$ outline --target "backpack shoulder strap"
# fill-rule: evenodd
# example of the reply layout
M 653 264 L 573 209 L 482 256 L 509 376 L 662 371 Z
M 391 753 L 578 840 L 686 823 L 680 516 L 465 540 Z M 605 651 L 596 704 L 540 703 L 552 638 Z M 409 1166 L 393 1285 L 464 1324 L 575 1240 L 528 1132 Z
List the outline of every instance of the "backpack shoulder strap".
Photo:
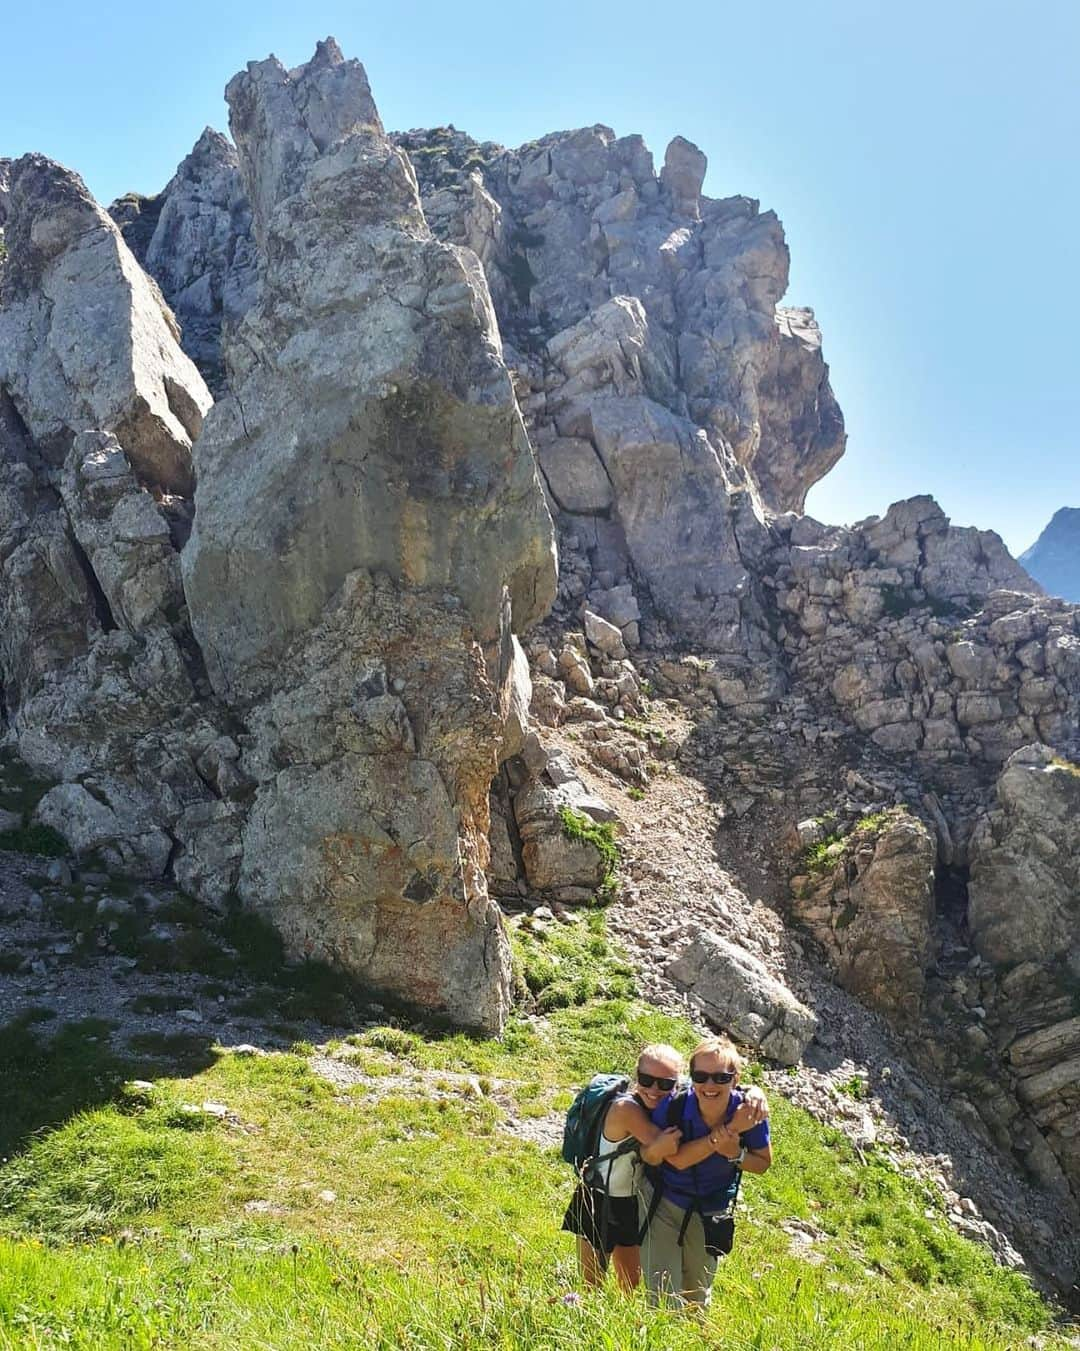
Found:
M 668 1128 L 675 1126 L 682 1127 L 685 1119 L 689 1097 L 689 1089 L 681 1088 L 669 1098 L 667 1107 L 666 1124 Z

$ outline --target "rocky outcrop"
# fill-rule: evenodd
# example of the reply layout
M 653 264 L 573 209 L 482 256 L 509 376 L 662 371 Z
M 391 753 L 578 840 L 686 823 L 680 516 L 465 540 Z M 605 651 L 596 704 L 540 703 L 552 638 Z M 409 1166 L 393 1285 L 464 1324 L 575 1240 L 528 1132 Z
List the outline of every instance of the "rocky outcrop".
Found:
M 633 603 L 656 601 L 658 616 L 678 638 L 726 650 L 761 642 L 765 629 L 749 575 L 756 566 L 763 509 L 801 509 L 807 490 L 844 452 L 843 420 L 831 391 L 812 312 L 778 307 L 787 284 L 788 254 L 778 220 L 745 197 L 714 201 L 702 196 L 706 157 L 684 137 L 671 142 L 659 177 L 643 141 L 600 126 L 553 135 L 512 152 L 446 128 L 397 136 L 419 178 L 426 217 L 439 238 L 476 254 L 487 280 L 553 505 L 571 542 L 585 525 L 586 590 L 637 589 Z M 250 213 L 230 145 L 208 129 L 155 204 L 155 225 L 144 260 L 181 318 L 183 343 L 217 392 L 225 387 L 219 328 L 236 322 L 254 298 Z M 642 511 L 641 465 L 665 482 L 664 511 L 654 519 Z M 320 93 L 323 142 L 343 131 L 334 121 L 343 96 Z M 303 147 L 300 141 L 275 149 L 264 176 L 269 183 Z M 369 90 L 356 85 L 343 100 L 376 117 Z M 142 237 L 144 215 L 123 199 L 116 209 Z M 685 459 L 696 466 L 688 480 L 671 470 Z M 645 624 L 646 642 L 667 637 Z M 564 588 L 562 598 L 571 606 L 578 596 Z
M 762 449 L 755 457 L 752 469 L 763 499 L 783 511 L 803 512 L 807 490 L 836 464 L 844 452 L 846 440 L 842 413 L 830 387 L 828 367 L 822 358 L 822 335 L 812 309 L 777 306 L 775 317 L 781 341 L 771 349 L 759 389 Z
M 111 224 L 72 173 L 38 156 L 11 164 L 10 193 L 5 196 L 5 257 L 0 263 L 0 320 L 5 366 L 0 382 L 0 662 L 7 738 L 34 769 L 62 782 L 41 802 L 38 819 L 62 832 L 72 847 L 136 876 L 159 877 L 170 867 L 179 876 L 179 824 L 189 810 L 219 805 L 196 762 L 221 731 L 200 697 L 198 662 L 185 627 L 177 545 L 184 532 L 185 502 L 173 490 L 191 487 L 190 441 L 210 400 L 203 383 L 176 343 L 173 319 Z M 235 882 L 235 866 L 207 879 L 207 894 L 221 901 Z
M 807 692 L 826 690 L 847 722 L 886 751 L 941 757 L 960 751 L 997 763 L 1035 736 L 1057 741 L 1071 734 L 1079 689 L 1071 655 L 1076 639 L 1076 615 L 1072 608 L 1041 599 L 1041 589 L 1015 564 L 995 534 L 953 528 L 933 499 L 920 498 L 893 505 L 885 516 L 849 529 L 827 529 L 805 517 L 778 522 L 788 540 L 773 556 L 776 604 L 784 619 L 780 637 L 791 681 Z
M 196 524 L 184 556 L 184 583 L 195 634 L 217 695 L 253 732 L 244 762 L 258 786 L 244 836 L 239 894 L 279 926 L 294 951 L 332 960 L 382 988 L 478 1026 L 499 1027 L 509 991 L 506 944 L 485 884 L 488 793 L 500 753 L 512 659 L 511 631 L 532 624 L 549 606 L 556 577 L 551 529 L 480 273 L 465 255 L 430 236 L 408 161 L 383 135 L 362 68 L 325 42 L 308 65 L 288 73 L 275 59 L 253 64 L 226 91 L 258 248 L 260 296 L 230 340 L 231 394 L 214 407 L 197 446 Z
M 937 841 L 924 824 L 901 808 L 862 820 L 849 834 L 828 845 L 827 837 L 808 844 L 811 869 L 793 879 L 791 913 L 821 945 L 840 985 L 873 1007 L 898 1020 L 910 1020 L 920 1013 L 927 968 L 933 955 L 934 875 Z M 811 822 L 802 835 L 811 841 L 825 830 Z
M 0 380 L 45 462 L 61 467 L 76 433 L 93 428 L 114 434 L 142 482 L 168 492 L 189 493 L 192 486 L 190 449 L 211 401 L 200 375 L 178 346 L 174 322 L 157 289 L 137 265 L 112 221 L 95 203 L 77 176 L 40 155 L 29 155 L 12 162 L 5 237 L 8 259 L 0 270 Z
M 1080 508 L 1065 508 L 1057 511 L 1036 542 L 1020 556 L 1020 562 L 1049 594 L 1074 602 L 1080 602 Z
M 7 256 L 0 269 L 0 597 L 4 620 L 0 659 L 8 738 L 31 767 L 59 782 L 40 806 L 40 819 L 60 831 L 76 851 L 91 851 L 134 875 L 159 878 L 184 852 L 180 825 L 189 812 L 217 809 L 218 786 L 198 767 L 206 749 L 224 734 L 219 712 L 207 704 L 197 655 L 186 627 L 177 548 L 187 514 L 181 493 L 192 486 L 190 444 L 211 401 L 204 383 L 177 344 L 172 316 L 113 226 L 73 173 L 39 156 L 27 156 L 12 163 L 5 229 Z M 221 901 L 236 881 L 235 861 L 207 879 L 206 894 Z
M 443 238 L 468 242 L 483 259 L 527 417 L 571 565 L 560 577 L 560 597 L 569 615 L 584 594 L 624 587 L 684 641 L 725 650 L 761 646 L 765 630 L 751 577 L 762 542 L 764 510 L 801 507 L 807 489 L 844 450 L 843 424 L 820 357 L 820 336 L 809 312 L 776 309 L 787 283 L 788 256 L 779 222 L 745 197 L 715 202 L 701 195 L 706 157 L 683 137 L 673 140 L 658 178 L 644 143 L 601 126 L 552 135 L 514 152 L 475 142 L 449 128 L 398 137 L 414 161 L 428 215 Z M 645 641 L 655 646 L 666 634 L 646 623 Z
M 994 977 L 985 1001 L 993 1011 L 996 1048 L 1006 1062 L 996 1077 L 1008 1084 L 1023 1110 L 1008 1123 L 1009 1136 L 1032 1156 L 1049 1185 L 1065 1185 L 1065 1178 L 1080 1195 L 1080 1020 L 1076 1012 L 1077 973 L 1080 968 L 1080 768 L 1043 745 L 1032 745 L 1012 755 L 998 780 L 994 805 L 978 824 L 971 845 L 969 920 L 974 945 Z

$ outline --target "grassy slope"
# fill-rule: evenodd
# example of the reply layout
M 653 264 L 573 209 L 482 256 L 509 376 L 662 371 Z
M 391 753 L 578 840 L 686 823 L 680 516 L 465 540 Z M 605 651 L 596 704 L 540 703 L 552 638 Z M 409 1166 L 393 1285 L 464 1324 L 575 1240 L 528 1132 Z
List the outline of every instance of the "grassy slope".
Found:
M 1026 1284 L 947 1228 L 937 1201 L 872 1157 L 863 1165 L 841 1137 L 781 1100 L 773 1104 L 777 1162 L 766 1177 L 747 1179 L 737 1252 L 721 1268 L 714 1308 L 704 1325 L 608 1294 L 577 1300 L 570 1238 L 557 1231 L 571 1178 L 557 1157 L 501 1130 L 487 1080 L 507 1081 L 519 1117 L 565 1108 L 573 1086 L 598 1068 L 629 1067 L 641 1043 L 662 1038 L 688 1048 L 695 1030 L 610 992 L 626 985 L 594 919 L 543 940 L 518 939 L 523 976 L 541 992 L 556 983 L 589 1002 L 550 1010 L 542 1020 L 516 1019 L 502 1043 L 375 1028 L 354 1038 L 348 1052 L 375 1075 L 420 1067 L 437 1090 L 442 1072 L 475 1073 L 482 1095 L 447 1079 L 438 1098 L 382 1098 L 369 1088 L 337 1089 L 311 1072 L 305 1049 L 262 1057 L 199 1053 L 148 1089 L 122 1084 L 123 1075 L 150 1070 L 116 1061 L 99 1026 L 69 1028 L 47 1048 L 29 1024 L 0 1039 L 0 1070 L 20 1105 L 0 1118 L 11 1157 L 0 1167 L 0 1347 L 395 1348 L 729 1348 L 1021 1346 L 1051 1315 Z M 801 1217 L 825 1233 L 820 1266 L 793 1256 L 779 1220 Z M 208 1100 L 229 1107 L 225 1120 L 184 1109 Z

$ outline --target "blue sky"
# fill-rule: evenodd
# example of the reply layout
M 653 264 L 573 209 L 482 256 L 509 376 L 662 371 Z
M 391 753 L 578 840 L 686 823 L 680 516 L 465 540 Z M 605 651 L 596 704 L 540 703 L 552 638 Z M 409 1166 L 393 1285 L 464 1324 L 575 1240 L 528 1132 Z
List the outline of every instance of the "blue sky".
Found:
M 1029 545 L 1058 506 L 1080 506 L 1080 385 L 1071 292 L 1080 271 L 1080 79 L 1080 3 L 889 0 L 771 0 L 766 4 L 687 0 L 681 5 L 554 0 L 526 5 L 399 0 L 399 4 L 192 1 L 177 9 L 119 0 L 107 6 L 55 2 L 7 9 L 0 85 L 0 155 L 38 149 L 77 169 L 103 203 L 127 190 L 159 190 L 206 123 L 226 127 L 223 85 L 245 62 L 274 52 L 289 65 L 308 59 L 317 38 L 330 34 L 365 65 L 385 123 L 392 129 L 452 122 L 476 136 L 514 145 L 549 131 L 601 122 L 645 135 L 659 164 L 671 135 L 684 134 L 709 155 L 708 193 L 754 195 L 784 220 L 793 260 L 789 302 L 815 307 L 849 433 L 848 456 L 811 494 L 808 510 L 826 521 L 852 521 L 918 492 L 932 492 L 957 523 L 996 528 L 1016 552 Z

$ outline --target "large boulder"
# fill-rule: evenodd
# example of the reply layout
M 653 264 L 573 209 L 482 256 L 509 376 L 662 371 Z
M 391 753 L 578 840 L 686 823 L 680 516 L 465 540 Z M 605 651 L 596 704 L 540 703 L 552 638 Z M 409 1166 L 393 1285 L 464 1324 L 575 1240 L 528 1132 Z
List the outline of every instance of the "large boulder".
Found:
M 258 787 L 243 839 L 240 897 L 280 926 L 292 951 L 330 959 L 387 992 L 488 1030 L 501 1025 L 509 989 L 507 947 L 485 884 L 489 791 L 502 745 L 503 720 L 520 701 L 504 688 L 516 670 L 510 636 L 544 615 L 554 593 L 555 562 L 551 524 L 494 326 L 490 300 L 475 258 L 430 236 L 408 160 L 383 134 L 362 67 L 327 41 L 307 65 L 288 72 L 274 58 L 250 65 L 228 87 L 231 121 L 257 241 L 260 293 L 228 347 L 232 391 L 212 410 L 195 451 L 199 478 L 194 529 L 184 555 L 184 581 L 194 631 L 217 695 L 253 728 L 254 742 L 244 761 Z
M 589 825 L 614 821 L 616 816 L 604 800 L 590 794 L 576 777 L 553 786 L 540 781 L 531 782 L 514 798 L 514 810 L 526 879 L 534 890 L 544 891 L 571 888 L 594 892 L 608 880 L 612 871 L 611 843 L 600 843 Z
M 921 821 L 899 808 L 862 822 L 831 850 L 817 846 L 821 861 L 794 881 L 792 914 L 821 944 L 840 984 L 876 1009 L 896 1019 L 911 1021 L 920 1013 L 927 968 L 933 953 L 934 882 L 937 847 L 935 838 Z
M 701 933 L 668 967 L 666 973 L 680 989 L 693 996 L 709 1019 L 737 1039 L 784 1065 L 797 1064 L 813 1037 L 818 1020 L 756 957 L 718 935 L 708 931 Z

